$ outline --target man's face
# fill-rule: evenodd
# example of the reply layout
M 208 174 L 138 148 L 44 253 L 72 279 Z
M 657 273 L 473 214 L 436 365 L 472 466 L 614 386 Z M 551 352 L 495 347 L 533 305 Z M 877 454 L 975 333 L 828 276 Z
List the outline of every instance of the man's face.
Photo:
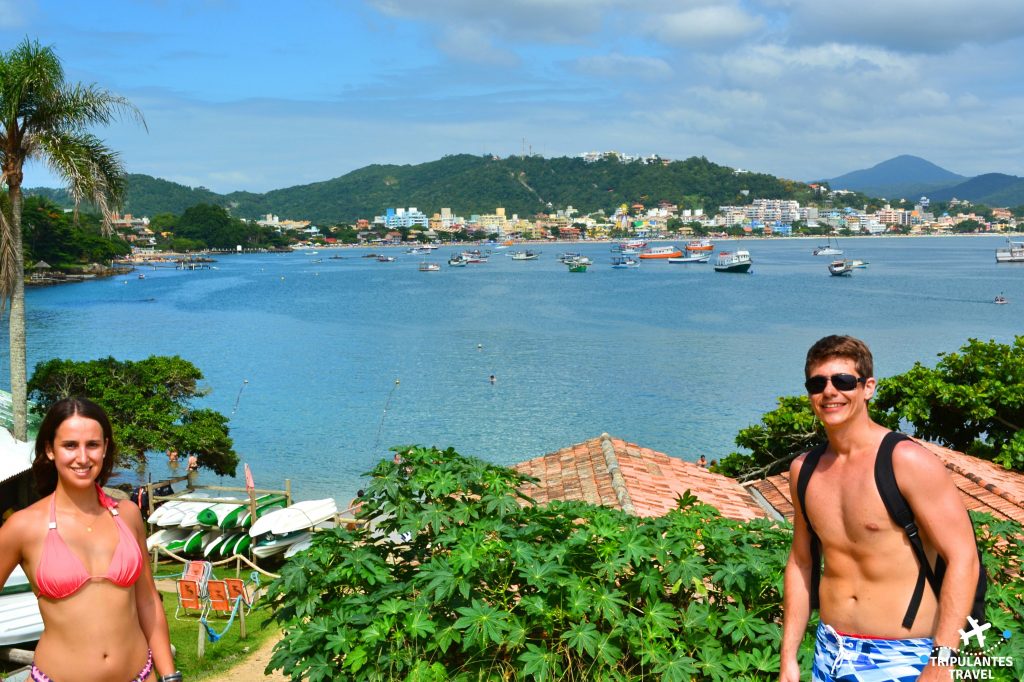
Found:
M 861 379 L 853 359 L 836 357 L 828 359 L 812 367 L 809 377 L 828 377 L 823 390 L 818 393 L 808 393 L 812 409 L 825 426 L 837 426 L 847 423 L 867 411 L 866 401 L 873 396 L 876 383 L 873 376 L 857 382 L 853 387 L 846 390 L 836 387 L 835 383 L 843 384 L 842 380 L 833 380 L 834 375 L 848 375 Z

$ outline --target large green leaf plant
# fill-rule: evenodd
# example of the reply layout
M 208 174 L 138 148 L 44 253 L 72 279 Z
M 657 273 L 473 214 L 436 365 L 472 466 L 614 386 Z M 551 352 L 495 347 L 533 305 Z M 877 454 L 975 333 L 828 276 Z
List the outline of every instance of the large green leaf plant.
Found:
M 687 680 L 774 679 L 778 673 L 782 571 L 791 536 L 784 525 L 762 520 L 743 523 L 726 519 L 687 492 L 674 511 L 660 518 L 638 518 L 613 509 L 572 501 L 536 506 L 517 489 L 529 479 L 511 470 L 434 448 L 400 447 L 396 461 L 383 461 L 374 469 L 359 516 L 366 523 L 354 531 L 341 528 L 316 534 L 312 548 L 288 561 L 270 590 L 274 615 L 286 633 L 276 648 L 270 666 L 292 677 L 311 680 Z

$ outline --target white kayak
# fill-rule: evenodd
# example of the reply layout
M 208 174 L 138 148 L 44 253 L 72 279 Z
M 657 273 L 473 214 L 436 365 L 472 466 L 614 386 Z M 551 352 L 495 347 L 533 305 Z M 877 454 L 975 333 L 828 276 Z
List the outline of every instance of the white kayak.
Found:
M 172 526 L 171 528 L 163 528 L 150 535 L 147 539 L 147 548 L 150 552 L 156 547 L 164 547 L 172 541 L 185 539 L 189 534 L 189 530 Z
M 204 512 L 211 510 L 215 507 L 221 506 L 221 502 L 196 502 L 189 505 L 177 524 L 185 528 L 192 527 L 197 528 L 204 525 L 199 517 Z M 238 505 L 240 500 L 236 498 L 226 498 L 213 498 L 219 500 L 223 499 L 224 503 L 231 502 L 232 508 Z
M 309 531 L 301 531 L 280 535 L 272 535 L 261 540 L 252 550 L 254 557 L 261 558 L 265 558 L 286 552 L 293 544 L 309 539 L 311 534 Z
M 8 646 L 21 643 L 37 641 L 42 634 L 43 624 L 36 597 L 31 591 L 27 577 L 20 566 L 16 566 L 0 592 L 0 646 Z
M 303 501 L 282 509 L 272 511 L 256 520 L 249 530 L 249 535 L 254 538 L 267 533 L 282 535 L 301 530 L 310 528 L 331 518 L 337 513 L 337 506 L 333 497 L 319 500 Z

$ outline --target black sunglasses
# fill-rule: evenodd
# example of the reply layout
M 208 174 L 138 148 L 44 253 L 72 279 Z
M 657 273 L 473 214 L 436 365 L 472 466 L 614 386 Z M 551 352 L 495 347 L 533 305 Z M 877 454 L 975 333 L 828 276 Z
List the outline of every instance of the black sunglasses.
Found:
M 866 383 L 866 378 L 846 373 L 838 373 L 830 376 L 816 375 L 808 378 L 804 383 L 806 389 L 808 393 L 813 395 L 822 393 L 825 389 L 828 382 L 831 380 L 832 385 L 836 390 L 843 391 L 850 391 L 855 389 L 858 383 Z

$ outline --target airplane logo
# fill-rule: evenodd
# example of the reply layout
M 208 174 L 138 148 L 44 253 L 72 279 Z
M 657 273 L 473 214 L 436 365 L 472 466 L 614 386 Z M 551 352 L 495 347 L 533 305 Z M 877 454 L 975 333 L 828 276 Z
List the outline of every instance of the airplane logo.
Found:
M 972 629 L 966 631 L 960 628 L 959 633 L 963 645 L 967 645 L 972 637 L 977 638 L 979 648 L 984 648 L 985 644 L 984 632 L 991 627 L 991 623 L 985 623 L 982 626 L 977 620 L 968 615 L 968 621 Z

